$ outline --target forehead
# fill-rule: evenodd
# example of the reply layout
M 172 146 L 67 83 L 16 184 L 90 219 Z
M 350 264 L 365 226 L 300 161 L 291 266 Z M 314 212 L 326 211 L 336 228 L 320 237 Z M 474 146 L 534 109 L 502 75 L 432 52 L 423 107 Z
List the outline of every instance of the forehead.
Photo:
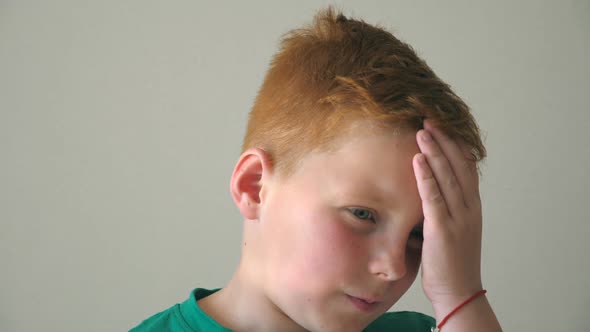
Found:
M 331 190 L 337 195 L 353 195 L 359 198 L 370 195 L 372 200 L 390 201 L 394 199 L 398 201 L 419 199 L 412 166 L 412 158 L 419 150 L 415 138 L 415 132 L 408 130 L 391 133 L 380 131 L 367 134 L 359 130 L 341 139 L 333 150 L 326 152 L 314 152 L 305 157 L 293 175 L 293 179 L 300 181 L 310 188 L 320 187 L 329 194 Z
M 380 169 L 384 166 L 403 166 L 408 160 L 411 168 L 411 160 L 415 154 L 420 152 L 416 140 L 416 130 L 400 129 L 393 131 L 387 131 L 370 127 L 355 127 L 346 134 L 334 139 L 329 149 L 310 152 L 303 158 L 298 171 L 308 171 L 314 165 L 332 163 L 338 163 L 339 165 L 352 167 L 369 166 L 376 170 Z

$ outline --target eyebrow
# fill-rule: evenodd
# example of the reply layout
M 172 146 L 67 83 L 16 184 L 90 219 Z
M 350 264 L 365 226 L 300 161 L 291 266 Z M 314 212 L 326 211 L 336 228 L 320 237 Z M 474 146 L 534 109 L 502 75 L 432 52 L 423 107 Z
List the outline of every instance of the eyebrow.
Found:
M 395 203 L 395 200 L 391 200 L 385 199 L 383 195 L 380 194 L 378 190 L 368 188 L 365 184 L 364 186 L 355 188 L 361 188 L 361 190 L 354 190 L 355 186 L 351 186 L 351 188 L 344 191 L 341 194 L 342 197 L 356 201 L 359 201 L 364 204 L 371 203 L 370 205 L 375 205 L 381 206 L 392 205 L 391 202 Z

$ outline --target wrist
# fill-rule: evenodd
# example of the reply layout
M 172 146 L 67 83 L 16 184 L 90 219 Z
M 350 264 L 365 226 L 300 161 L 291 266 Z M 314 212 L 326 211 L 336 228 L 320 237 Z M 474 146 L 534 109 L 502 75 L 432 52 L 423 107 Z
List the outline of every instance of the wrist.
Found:
M 459 305 L 468 298 L 477 292 L 483 289 L 482 283 L 475 284 L 460 288 L 456 287 L 452 291 L 436 292 L 432 292 L 427 294 L 435 312 L 438 310 L 442 311 L 443 316 L 445 313 L 445 309 L 452 310 Z
M 456 296 L 448 297 L 436 303 L 433 302 L 433 306 L 437 323 L 437 327 L 440 328 L 452 319 L 456 320 L 461 319 L 461 316 L 470 316 L 475 312 L 479 311 L 478 307 L 485 306 L 487 303 L 487 299 L 485 296 L 487 290 L 480 289 L 480 290 L 473 292 L 468 296 Z

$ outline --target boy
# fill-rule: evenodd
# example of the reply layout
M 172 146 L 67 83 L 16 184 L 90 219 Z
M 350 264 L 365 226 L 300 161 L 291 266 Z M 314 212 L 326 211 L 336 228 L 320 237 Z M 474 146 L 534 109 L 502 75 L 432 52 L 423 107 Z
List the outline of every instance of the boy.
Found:
M 244 219 L 242 256 L 234 276 L 226 287 L 220 290 L 195 289 L 189 299 L 146 320 L 132 331 L 421 331 L 429 331 L 436 323 L 431 317 L 412 312 L 385 313 L 413 284 L 421 263 L 423 290 L 433 306 L 438 326 L 444 331 L 502 331 L 482 289 L 480 273 L 481 229 L 481 204 L 479 199 L 477 162 L 486 156 L 475 122 L 467 107 L 410 48 L 389 33 L 360 21 L 349 19 L 329 9 L 318 13 L 312 25 L 289 33 L 283 39 L 280 51 L 274 58 L 251 112 L 241 155 L 230 180 L 231 194 Z

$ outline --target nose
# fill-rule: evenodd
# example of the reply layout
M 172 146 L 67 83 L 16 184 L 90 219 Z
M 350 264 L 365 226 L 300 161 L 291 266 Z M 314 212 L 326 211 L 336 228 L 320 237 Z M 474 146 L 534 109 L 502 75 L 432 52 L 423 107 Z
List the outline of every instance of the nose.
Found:
M 379 246 L 374 252 L 369 264 L 370 264 L 369 268 L 370 272 L 379 278 L 386 281 L 394 281 L 402 279 L 407 273 L 406 257 L 405 246 L 390 246 Z

